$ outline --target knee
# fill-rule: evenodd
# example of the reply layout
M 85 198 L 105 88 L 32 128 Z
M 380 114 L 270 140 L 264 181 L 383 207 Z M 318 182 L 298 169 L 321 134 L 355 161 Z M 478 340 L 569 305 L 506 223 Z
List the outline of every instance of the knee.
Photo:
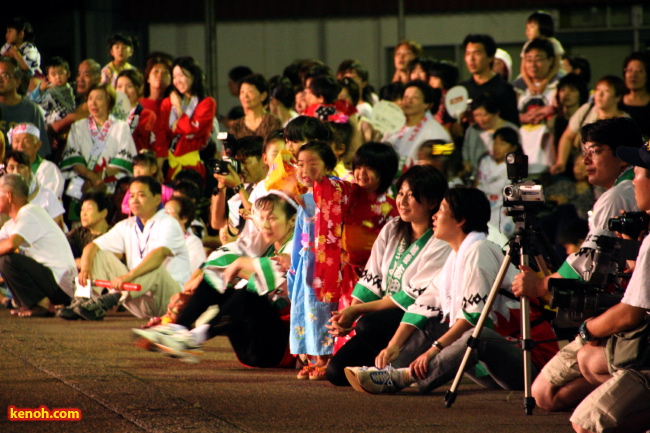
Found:
M 349 383 L 345 375 L 345 366 L 338 362 L 336 355 L 330 359 L 326 371 L 326 377 L 333 385 L 338 386 L 349 386 Z
M 549 411 L 555 411 L 562 410 L 555 401 L 555 393 L 554 386 L 543 377 L 541 373 L 540 373 L 533 383 L 531 389 L 531 396 L 535 399 L 536 405 L 542 409 Z

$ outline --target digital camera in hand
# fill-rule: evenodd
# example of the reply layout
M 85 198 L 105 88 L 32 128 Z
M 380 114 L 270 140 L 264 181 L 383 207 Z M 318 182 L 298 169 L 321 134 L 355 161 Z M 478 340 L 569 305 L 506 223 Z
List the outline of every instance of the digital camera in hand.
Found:
M 649 215 L 645 212 L 626 212 L 618 217 L 610 218 L 608 221 L 608 229 L 611 231 L 627 235 L 633 239 L 637 239 L 642 231 L 647 231 L 650 220 Z
M 215 174 L 221 175 L 225 176 L 229 174 L 229 167 L 232 166 L 235 172 L 240 173 L 240 164 L 238 160 L 230 160 L 230 158 L 225 157 L 222 159 L 210 159 L 207 163 L 207 168 L 210 173 Z
M 548 289 L 551 294 L 550 307 L 557 308 L 557 316 L 553 323 L 559 328 L 570 328 L 579 326 L 585 319 L 598 315 L 620 302 L 624 294 L 623 281 L 630 278 L 631 274 L 622 272 L 626 265 L 626 260 L 634 260 L 638 254 L 641 242 L 606 236 L 599 236 L 596 240 L 597 247 L 593 255 L 592 269 L 585 275 L 586 280 L 555 278 L 549 279 Z

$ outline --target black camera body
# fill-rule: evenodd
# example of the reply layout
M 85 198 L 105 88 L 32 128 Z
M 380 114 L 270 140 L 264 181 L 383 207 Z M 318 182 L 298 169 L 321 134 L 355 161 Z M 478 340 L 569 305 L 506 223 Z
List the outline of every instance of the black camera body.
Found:
M 572 279 L 554 278 L 550 279 L 548 287 L 551 294 L 550 307 L 558 309 L 557 316 L 554 322 L 557 328 L 566 328 L 577 327 L 586 319 L 600 314 L 620 302 L 623 297 L 624 291 L 621 280 L 630 278 L 631 274 L 622 272 L 625 266 L 626 260 L 634 260 L 638 253 L 641 242 L 606 236 L 599 236 L 596 240 L 597 247 L 594 254 L 592 267 L 587 276 L 586 281 Z
M 207 162 L 206 167 L 209 172 L 215 174 L 226 176 L 230 173 L 228 168 L 232 166 L 235 172 L 240 173 L 241 169 L 240 163 L 237 159 L 231 160 L 225 156 L 224 159 L 211 159 Z
M 608 221 L 608 229 L 611 231 L 621 233 L 629 236 L 634 239 L 637 239 L 641 232 L 645 230 L 647 231 L 650 220 L 649 215 L 645 212 L 626 212 L 618 217 L 610 218 Z

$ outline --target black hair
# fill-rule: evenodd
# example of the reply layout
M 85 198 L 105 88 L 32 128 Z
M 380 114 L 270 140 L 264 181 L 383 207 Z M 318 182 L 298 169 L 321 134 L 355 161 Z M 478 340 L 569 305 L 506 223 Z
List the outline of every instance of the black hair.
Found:
M 226 116 L 228 120 L 236 120 L 241 118 L 245 115 L 242 107 L 238 105 L 233 107 L 228 111 L 228 112 Z
M 425 204 L 433 204 L 433 208 L 429 211 L 429 220 L 436 213 L 448 187 L 447 181 L 442 173 L 431 165 L 415 165 L 402 174 L 397 181 L 397 191 L 399 192 L 403 183 L 407 182 L 414 198 L 418 203 Z M 413 234 L 411 224 L 405 222 L 400 219 L 398 223 L 398 237 L 406 239 L 407 244 L 411 244 L 413 240 Z
M 392 145 L 386 143 L 372 142 L 367 142 L 358 148 L 352 160 L 352 166 L 353 170 L 358 167 L 368 167 L 376 171 L 380 178 L 380 182 L 377 190 L 377 194 L 382 194 L 386 192 L 391 185 L 397 172 L 399 163 L 399 157 Z
M 528 53 L 533 50 L 543 51 L 547 56 L 550 59 L 555 57 L 555 51 L 553 46 L 551 42 L 546 39 L 539 38 L 535 38 L 528 43 L 525 49 L 525 53 Z
M 15 29 L 19 32 L 23 31 L 24 33 L 23 41 L 28 42 L 34 42 L 34 31 L 32 26 L 30 22 L 25 19 L 27 18 L 21 17 L 15 17 L 7 22 L 6 27 L 8 29 L 10 28 Z
M 536 11 L 530 15 L 527 19 L 527 23 L 536 23 L 538 26 L 540 35 L 549 38 L 554 36 L 555 32 L 555 27 L 553 17 L 549 13 L 542 11 Z
M 136 69 L 127 69 L 120 72 L 117 76 L 117 78 L 124 77 L 128 78 L 136 89 L 139 96 L 144 83 L 144 79 L 142 74 Z
M 120 42 L 127 46 L 129 46 L 133 51 L 138 48 L 138 41 L 136 37 L 132 36 L 122 33 L 116 33 L 112 35 L 107 39 L 107 45 L 110 51 L 112 46 Z
M 157 51 L 151 53 L 147 59 L 147 60 L 143 75 L 144 87 L 144 97 L 149 97 L 150 93 L 150 86 L 148 82 L 150 74 L 152 70 L 156 65 L 161 64 L 166 67 L 169 73 L 171 81 L 173 57 L 166 53 Z M 168 96 L 169 91 L 171 91 L 171 83 L 164 93 L 164 97 Z
M 427 104 L 431 104 L 430 112 L 437 113 L 439 106 L 441 97 L 441 93 L 440 89 L 436 89 L 432 88 L 429 84 L 421 80 L 414 80 L 407 83 L 404 88 L 405 92 L 409 87 L 416 87 L 420 90 L 423 95 L 424 101 Z
M 596 86 L 602 82 L 606 83 L 615 90 L 615 96 L 622 96 L 627 93 L 627 89 L 624 81 L 621 77 L 613 75 L 606 75 L 598 80 L 596 83 Z
M 110 114 L 115 106 L 117 98 L 116 91 L 110 83 L 98 83 L 90 86 L 87 93 L 89 96 L 92 91 L 97 90 L 103 91 L 107 97 L 107 103 L 108 113 Z
M 270 86 L 270 93 L 271 97 L 279 101 L 284 107 L 289 108 L 293 107 L 295 103 L 295 92 L 293 87 L 289 79 L 285 78 L 280 78 L 276 83 Z
M 591 79 L 591 68 L 590 63 L 588 59 L 582 56 L 570 56 L 566 55 L 562 58 L 566 59 L 573 69 L 572 73 L 584 80 L 587 85 L 588 85 Z M 575 69 L 581 69 L 579 74 L 575 72 Z
M 496 130 L 493 135 L 493 141 L 498 137 L 503 141 L 510 144 L 515 147 L 514 153 L 523 153 L 523 149 L 520 140 L 519 133 L 512 128 L 508 127 L 503 127 Z
M 337 164 L 337 159 L 335 155 L 328 142 L 318 141 L 311 141 L 302 145 L 297 153 L 299 154 L 304 151 L 310 151 L 316 153 L 324 163 L 326 171 L 331 172 Z
M 189 181 L 193 183 L 198 187 L 200 192 L 201 188 L 203 184 L 203 180 L 199 172 L 192 168 L 185 168 L 178 173 L 175 178 L 175 183 L 181 182 L 179 181 L 184 180 Z
M 478 43 L 482 44 L 488 57 L 494 57 L 496 53 L 497 47 L 495 40 L 490 35 L 486 34 L 468 34 L 465 38 L 463 42 L 463 48 L 466 49 L 468 44 L 471 43 L 478 44 Z
M 45 69 L 46 75 L 50 68 L 60 67 L 62 67 L 69 73 L 70 73 L 70 69 L 69 64 L 63 57 L 59 56 L 55 56 L 51 58 L 50 59 L 45 66 Z
M 3 63 L 11 65 L 13 67 L 14 71 L 13 75 L 15 79 L 20 80 L 22 80 L 23 76 L 23 74 L 22 70 L 17 62 L 13 57 L 5 56 L 0 56 L 0 63 Z
M 615 154 L 618 145 L 639 148 L 644 144 L 641 131 L 635 121 L 627 117 L 620 117 L 618 118 L 613 118 L 597 120 L 596 122 L 585 125 L 581 128 L 581 140 L 582 144 L 590 142 L 606 145 L 610 147 Z
M 347 122 L 340 123 L 336 122 L 327 122 L 327 126 L 330 130 L 331 134 L 331 138 L 330 143 L 333 145 L 338 144 L 342 144 L 345 146 L 345 150 L 343 154 L 338 158 L 343 158 L 347 154 L 349 150 L 353 133 L 353 128 L 351 124 Z
M 298 116 L 290 121 L 284 129 L 284 137 L 286 141 L 296 142 L 323 141 L 329 141 L 331 137 L 330 131 L 325 124 L 315 117 L 303 116 Z
M 488 223 L 491 217 L 491 210 L 489 200 L 484 192 L 476 188 L 460 187 L 455 187 L 448 190 L 444 197 L 451 211 L 453 218 L 458 222 L 465 220 L 462 229 L 465 234 L 476 231 L 488 234 Z
M 187 220 L 187 225 L 188 227 L 195 218 L 196 212 L 196 206 L 193 201 L 189 198 L 185 196 L 173 196 L 166 202 L 168 203 L 174 201 L 178 203 L 180 208 L 178 214 L 179 218 Z
M 402 98 L 404 93 L 405 87 L 402 82 L 396 82 L 385 85 L 380 88 L 379 95 L 379 99 L 393 102 L 397 100 Z
M 146 165 L 152 167 L 158 167 L 156 154 L 150 150 L 142 150 L 136 155 L 132 158 L 132 166 L 141 165 Z
M 175 66 L 178 66 L 191 74 L 193 80 L 192 85 L 190 90 L 192 94 L 198 97 L 199 101 L 208 96 L 205 84 L 205 77 L 201 68 L 192 56 L 183 56 L 175 59 L 172 66 L 172 72 Z
M 471 109 L 472 111 L 482 107 L 490 114 L 496 114 L 500 112 L 500 108 L 498 99 L 489 93 L 483 92 L 476 95 L 473 99 L 471 103 Z
M 319 60 L 306 66 L 306 71 L 303 76 L 303 83 L 306 83 L 309 78 L 313 79 L 317 77 L 324 76 L 329 76 L 333 78 L 335 77 L 330 67 L 323 63 L 323 62 Z
M 325 104 L 332 104 L 337 98 L 340 91 L 340 86 L 332 76 L 328 75 L 319 75 L 311 79 L 309 86 L 311 93 L 317 97 L 323 97 Z
M 243 78 L 252 74 L 253 74 L 253 72 L 249 67 L 245 66 L 237 66 L 233 68 L 228 72 L 228 78 L 234 82 L 238 82 L 243 79 Z
M 557 239 L 558 243 L 562 245 L 567 244 L 572 244 L 579 245 L 580 240 L 584 241 L 589 231 L 588 221 L 583 219 L 578 218 L 563 226 L 559 231 Z
M 269 132 L 269 133 L 265 139 L 262 151 L 262 154 L 266 153 L 267 147 L 269 144 L 277 140 L 285 141 L 284 140 L 284 129 L 279 128 L 281 129 L 275 129 Z
M 301 66 L 300 62 L 295 61 L 286 66 L 283 70 L 282 76 L 287 79 L 291 82 L 292 86 L 296 87 L 301 85 L 301 79 L 299 73 Z
M 257 199 L 254 204 L 256 209 L 263 210 L 274 210 L 277 205 L 281 204 L 282 208 L 287 220 L 296 215 L 297 211 L 298 210 L 283 197 L 277 194 L 271 193 L 268 194 Z
M 564 76 L 559 80 L 557 85 L 556 100 L 558 107 L 560 104 L 559 97 L 561 89 L 565 87 L 571 87 L 575 89 L 579 92 L 579 104 L 582 105 L 588 101 L 589 95 L 589 90 L 586 83 L 583 78 L 573 73 L 571 73 Z
M 337 73 L 337 76 L 341 76 L 349 71 L 354 71 L 359 78 L 363 83 L 368 83 L 369 77 L 369 72 L 361 63 L 356 60 L 352 59 L 347 59 L 340 63 Z M 369 84 L 366 84 L 364 88 L 361 91 L 362 94 L 361 97 L 364 101 L 373 104 L 373 99 L 372 94 L 373 90 L 372 86 Z
M 421 56 L 415 58 L 409 62 L 407 66 L 407 70 L 409 74 L 415 69 L 417 65 L 420 65 L 423 70 L 427 76 L 427 81 L 430 74 L 430 70 L 432 66 L 436 63 L 436 59 L 429 57 Z
M 245 136 L 237 140 L 237 158 L 243 160 L 249 157 L 255 157 L 259 159 L 263 158 L 262 157 L 264 144 L 264 138 L 260 136 L 254 135 Z
M 449 89 L 454 86 L 458 83 L 459 75 L 459 70 L 457 66 L 451 62 L 445 60 L 441 60 L 443 61 L 435 62 L 429 69 L 429 76 L 438 77 L 442 81 L 443 89 Z
M 199 184 L 192 180 L 185 178 L 183 179 L 176 179 L 172 186 L 173 191 L 181 194 L 196 202 L 200 201 L 201 195 L 201 190 Z
M 355 106 L 359 104 L 361 97 L 360 89 L 357 83 L 353 79 L 346 77 L 337 81 L 341 89 L 345 88 L 349 95 L 352 100 L 352 104 Z
M 21 151 L 15 150 L 8 150 L 5 156 L 4 162 L 6 166 L 11 158 L 12 159 L 21 165 L 25 165 L 31 168 L 31 164 L 27 154 Z
M 241 85 L 245 83 L 255 87 L 260 94 L 266 93 L 266 97 L 262 100 L 262 104 L 264 105 L 268 104 L 270 98 L 269 93 L 269 88 L 267 80 L 265 79 L 263 75 L 255 73 L 256 74 L 251 74 L 245 77 L 239 81 L 239 89 L 241 89 Z
M 96 203 L 98 211 L 100 212 L 104 210 L 110 210 L 111 203 L 109 197 L 105 192 L 96 190 L 90 190 L 82 195 L 80 202 L 83 203 L 90 200 Z
M 646 74 L 646 78 L 650 72 L 650 56 L 645 52 L 636 51 L 632 53 L 625 58 L 624 63 L 623 74 L 625 74 L 625 70 L 628 66 L 630 62 L 635 60 L 643 63 Z M 650 78 L 647 78 L 646 79 L 646 90 L 650 91 Z
M 144 176 L 139 176 L 131 178 L 130 185 L 136 182 L 148 185 L 149 189 L 154 196 L 162 194 L 162 188 L 161 183 L 157 181 L 154 177 L 146 175 Z

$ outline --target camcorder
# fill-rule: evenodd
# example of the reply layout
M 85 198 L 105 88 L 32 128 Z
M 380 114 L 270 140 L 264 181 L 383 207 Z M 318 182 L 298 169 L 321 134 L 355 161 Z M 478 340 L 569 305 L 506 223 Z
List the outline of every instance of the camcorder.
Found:
M 626 212 L 618 217 L 610 218 L 608 221 L 608 230 L 624 234 L 634 239 L 637 239 L 642 231 L 647 231 L 650 220 L 649 215 L 645 212 Z
M 518 210 L 537 210 L 544 205 L 544 195 L 542 186 L 537 184 L 533 181 L 522 182 L 522 180 L 528 176 L 528 158 L 525 154 L 512 152 L 506 155 L 506 165 L 508 178 L 512 183 L 504 187 L 503 192 L 503 206 L 510 208 L 508 215 L 512 216 L 513 211 Z
M 550 307 L 558 309 L 557 316 L 554 322 L 557 328 L 570 328 L 579 326 L 585 319 L 598 315 L 620 302 L 624 294 L 623 281 L 630 278 L 631 274 L 622 272 L 626 261 L 636 259 L 641 243 L 638 241 L 606 236 L 599 236 L 596 240 L 596 248 L 593 258 L 592 268 L 585 276 L 585 281 L 572 279 L 554 278 L 549 280 L 549 290 L 551 294 Z
M 225 156 L 221 159 L 210 159 L 207 163 L 207 170 L 211 173 L 225 176 L 229 174 L 229 166 L 232 166 L 235 172 L 240 173 L 241 169 L 240 163 L 236 158 L 239 149 L 238 145 L 238 141 L 234 135 L 224 132 L 222 132 L 217 135 L 217 139 L 221 140 L 224 146 L 224 150 Z

